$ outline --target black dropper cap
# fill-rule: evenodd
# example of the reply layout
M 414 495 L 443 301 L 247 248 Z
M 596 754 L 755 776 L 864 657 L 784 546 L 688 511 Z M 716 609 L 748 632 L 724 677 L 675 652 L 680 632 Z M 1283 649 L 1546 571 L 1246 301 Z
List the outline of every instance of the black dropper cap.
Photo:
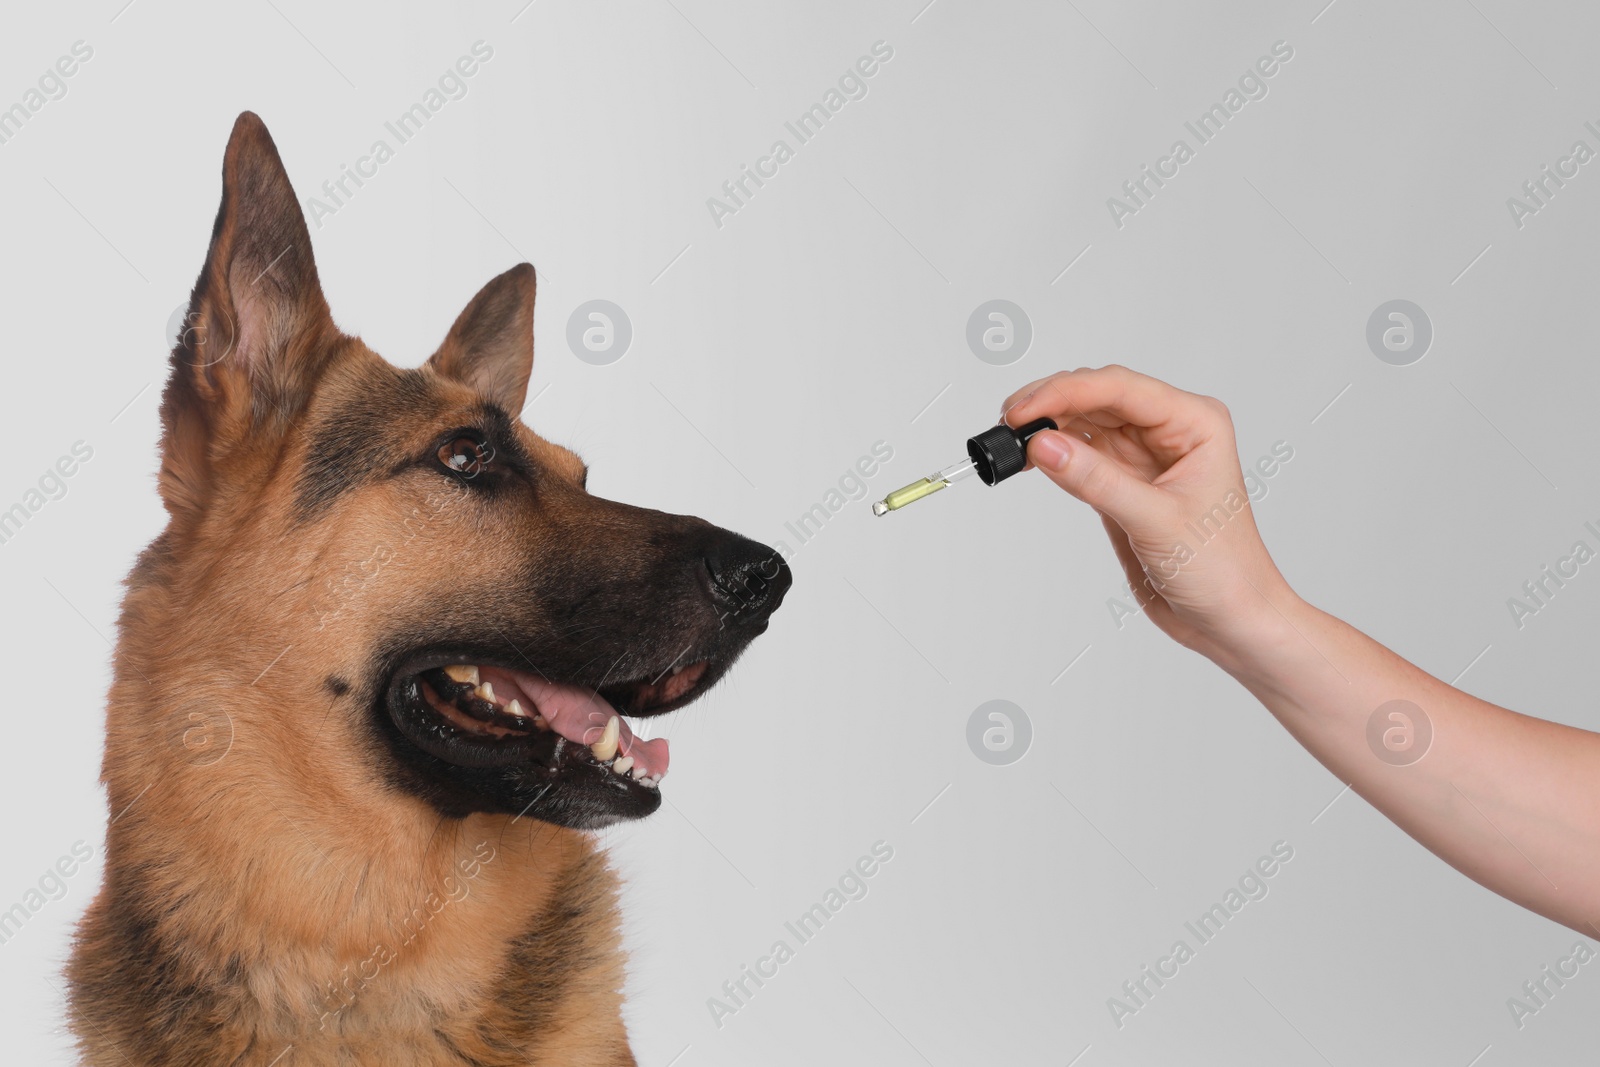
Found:
M 1015 430 L 1003 422 L 969 439 L 966 444 L 968 454 L 983 482 L 991 486 L 1022 471 L 1026 465 L 1026 446 L 1031 437 L 1043 429 L 1055 430 L 1059 428 L 1053 419 L 1045 417 L 1033 421 Z

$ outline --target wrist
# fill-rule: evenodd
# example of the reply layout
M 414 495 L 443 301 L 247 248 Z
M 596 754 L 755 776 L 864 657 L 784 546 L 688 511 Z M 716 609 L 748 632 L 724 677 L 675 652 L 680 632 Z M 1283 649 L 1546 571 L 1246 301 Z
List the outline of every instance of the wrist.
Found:
M 1247 686 L 1267 681 L 1287 664 L 1297 662 L 1305 652 L 1315 647 L 1308 643 L 1320 612 L 1300 598 L 1285 583 L 1268 589 L 1251 586 L 1247 600 L 1249 606 L 1235 613 L 1227 625 L 1214 632 L 1203 653 L 1225 671 Z

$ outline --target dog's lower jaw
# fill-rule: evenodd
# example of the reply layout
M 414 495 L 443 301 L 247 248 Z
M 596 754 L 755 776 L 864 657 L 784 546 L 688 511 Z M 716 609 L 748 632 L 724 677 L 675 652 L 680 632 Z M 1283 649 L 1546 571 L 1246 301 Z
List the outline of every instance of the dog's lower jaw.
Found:
M 183 940 L 185 902 L 152 903 L 138 885 L 107 885 L 85 915 L 69 970 L 71 1018 L 84 1064 L 94 1067 L 188 1067 L 200 1064 L 239 1067 L 348 1067 L 352 1064 L 417 1067 L 525 1067 L 538 1062 L 576 1067 L 636 1067 L 621 1019 L 622 957 L 617 939 L 616 880 L 586 836 L 561 832 L 569 845 L 548 907 L 536 909 L 517 935 L 499 941 L 494 959 L 463 959 L 459 938 L 398 935 L 380 955 L 352 961 L 328 974 L 326 961 L 305 968 L 302 953 L 258 931 L 234 930 L 241 949 L 230 954 L 215 942 L 216 924 L 198 923 L 194 940 Z M 440 978 L 469 969 L 480 987 L 467 1008 L 439 1003 Z M 448 907 L 463 909 L 491 904 L 468 896 Z M 503 855 L 499 876 L 513 874 Z M 252 960 L 247 945 L 254 941 L 260 954 Z

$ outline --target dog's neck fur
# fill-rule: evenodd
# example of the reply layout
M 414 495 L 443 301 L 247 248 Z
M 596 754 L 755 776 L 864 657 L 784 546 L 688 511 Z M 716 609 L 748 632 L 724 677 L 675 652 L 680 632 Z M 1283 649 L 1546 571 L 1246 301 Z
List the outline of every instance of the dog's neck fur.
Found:
M 74 1020 L 87 1064 L 319 1067 L 323 1065 L 523 1065 L 536 1062 L 615 1067 L 634 1064 L 620 1018 L 622 971 L 614 878 L 588 835 L 497 814 L 444 819 L 416 798 L 385 790 L 370 767 L 340 766 L 312 740 L 262 736 L 279 701 L 306 698 L 309 662 L 289 650 L 260 684 L 226 677 L 226 656 L 205 647 L 194 618 L 170 610 L 171 584 L 153 579 L 149 558 L 136 571 L 124 610 L 108 719 L 106 781 L 113 820 L 108 831 L 105 884 L 83 921 L 70 972 Z M 198 694 L 168 691 L 169 679 L 198 679 L 224 711 L 225 751 L 199 760 L 170 759 Z M 333 716 L 359 713 L 324 692 Z

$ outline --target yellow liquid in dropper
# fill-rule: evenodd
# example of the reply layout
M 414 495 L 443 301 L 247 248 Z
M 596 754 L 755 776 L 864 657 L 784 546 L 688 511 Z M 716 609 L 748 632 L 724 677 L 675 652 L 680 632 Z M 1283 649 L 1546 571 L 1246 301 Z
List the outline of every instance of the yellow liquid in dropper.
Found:
M 922 478 L 917 481 L 890 493 L 880 502 L 874 505 L 873 511 L 879 515 L 898 509 L 949 486 L 950 482 L 943 479 Z

